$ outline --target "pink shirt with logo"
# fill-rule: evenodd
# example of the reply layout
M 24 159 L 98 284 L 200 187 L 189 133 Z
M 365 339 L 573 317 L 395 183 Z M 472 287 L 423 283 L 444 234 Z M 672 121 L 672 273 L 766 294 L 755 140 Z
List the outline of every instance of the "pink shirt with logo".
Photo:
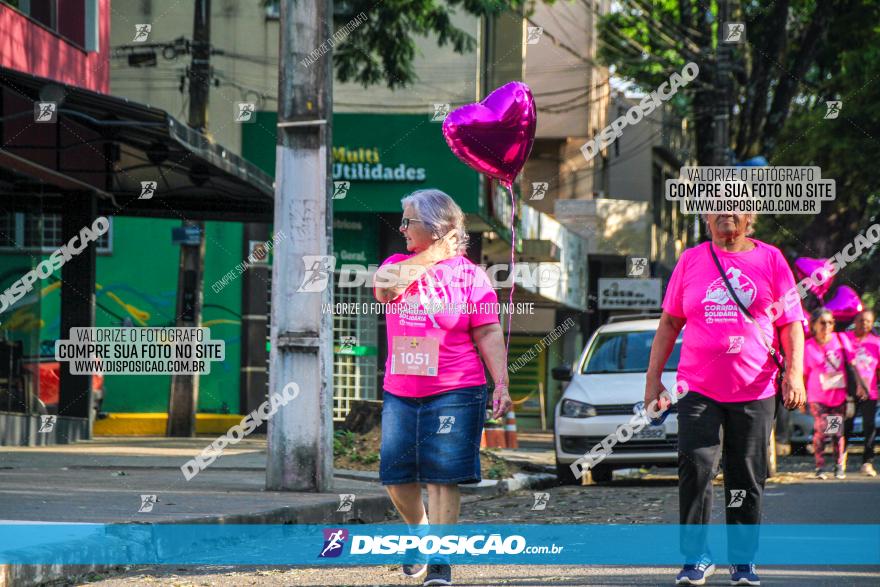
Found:
M 877 369 L 880 364 L 880 337 L 873 334 L 869 333 L 860 340 L 855 337 L 854 331 L 849 331 L 843 334 L 847 337 L 853 350 L 850 359 L 860 374 L 862 379 L 868 387 L 870 399 L 874 400 L 878 399 L 878 390 Z
M 440 262 L 391 302 L 385 315 L 387 327 L 388 355 L 385 366 L 384 387 L 388 392 L 405 397 L 424 397 L 456 389 L 487 384 L 484 368 L 474 343 L 471 332 L 476 327 L 499 322 L 496 294 L 485 271 L 465 257 L 458 256 Z M 439 340 L 439 353 L 437 376 L 392 374 L 392 344 L 395 336 L 418 337 L 429 337 Z M 386 259 L 380 267 L 401 262 L 413 255 L 395 254 Z
M 809 339 L 805 342 L 804 355 L 804 373 L 808 402 L 821 404 L 832 407 L 841 405 L 846 399 L 846 386 L 844 356 L 849 357 L 852 361 L 853 354 L 848 338 L 841 334 L 835 333 L 823 346 L 814 337 Z
M 766 311 L 774 301 L 781 300 L 786 292 L 795 285 L 794 277 L 781 252 L 775 247 L 754 239 L 748 239 L 756 245 L 751 251 L 727 252 L 715 246 L 715 251 L 737 296 L 757 320 L 757 325 L 746 321 L 734 300 L 730 297 L 712 258 L 708 242 L 684 251 L 672 273 L 661 307 L 669 314 L 686 319 L 677 378 L 687 383 L 688 389 L 720 402 L 743 402 L 772 397 L 775 393 L 776 364 L 769 355 L 765 339 L 778 350 L 780 341 L 774 329 L 804 319 L 800 304 L 786 310 L 772 323 Z M 766 336 L 760 336 L 759 326 Z

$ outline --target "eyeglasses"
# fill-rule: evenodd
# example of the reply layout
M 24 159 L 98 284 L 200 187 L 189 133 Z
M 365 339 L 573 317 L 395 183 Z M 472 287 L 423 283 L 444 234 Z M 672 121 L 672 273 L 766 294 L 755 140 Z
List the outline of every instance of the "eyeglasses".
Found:
M 835 323 L 835 321 L 831 320 L 821 320 L 817 322 L 817 323 L 821 325 L 834 325 Z
M 424 222 L 420 220 L 413 218 L 408 218 L 404 217 L 401 222 L 400 227 L 401 230 L 405 230 L 409 228 L 410 221 L 411 222 Z

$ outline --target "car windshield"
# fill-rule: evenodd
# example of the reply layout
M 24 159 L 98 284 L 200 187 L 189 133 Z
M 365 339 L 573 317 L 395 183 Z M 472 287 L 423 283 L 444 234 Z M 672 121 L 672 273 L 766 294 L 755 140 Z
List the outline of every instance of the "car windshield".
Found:
M 605 333 L 598 335 L 590 350 L 582 372 L 586 374 L 613 373 L 629 373 L 646 372 L 648 368 L 651 347 L 656 331 L 649 331 L 621 332 Z M 679 361 L 682 339 L 680 333 L 665 367 L 665 371 L 676 371 Z

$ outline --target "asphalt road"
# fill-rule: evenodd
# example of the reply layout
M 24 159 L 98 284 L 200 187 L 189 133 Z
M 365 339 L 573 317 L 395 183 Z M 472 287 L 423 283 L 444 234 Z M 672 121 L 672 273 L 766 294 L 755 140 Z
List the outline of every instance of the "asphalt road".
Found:
M 560 487 L 546 490 L 551 496 L 544 510 L 532 510 L 534 498 L 531 492 L 521 492 L 498 498 L 467 503 L 462 508 L 461 522 L 577 524 L 628 523 L 677 523 L 677 488 L 673 470 L 660 470 L 646 476 L 587 487 Z M 880 494 L 880 478 L 870 479 L 851 471 L 847 480 L 814 480 L 809 477 L 810 458 L 788 457 L 783 468 L 784 472 L 766 486 L 765 523 L 880 523 L 880 510 L 877 499 Z M 398 566 L 383 566 L 295 567 L 135 567 L 112 577 L 74 583 L 114 587 L 150 585 L 201 586 L 420 585 L 418 581 L 401 576 Z M 453 568 L 455 585 L 541 586 L 546 585 L 670 585 L 678 567 L 557 566 L 543 565 L 458 565 Z M 880 585 L 880 567 L 768 567 L 759 568 L 763 585 Z M 717 496 L 713 519 L 720 521 L 723 516 L 720 486 L 716 486 Z M 706 584 L 728 585 L 727 569 L 719 569 L 719 573 Z

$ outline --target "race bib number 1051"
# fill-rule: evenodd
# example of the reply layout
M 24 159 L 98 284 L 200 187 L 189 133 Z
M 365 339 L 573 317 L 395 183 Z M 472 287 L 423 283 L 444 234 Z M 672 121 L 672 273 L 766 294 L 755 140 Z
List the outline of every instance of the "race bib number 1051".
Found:
M 397 375 L 437 376 L 437 372 L 439 353 L 439 341 L 433 338 L 425 337 L 395 336 L 392 342 L 391 373 Z

